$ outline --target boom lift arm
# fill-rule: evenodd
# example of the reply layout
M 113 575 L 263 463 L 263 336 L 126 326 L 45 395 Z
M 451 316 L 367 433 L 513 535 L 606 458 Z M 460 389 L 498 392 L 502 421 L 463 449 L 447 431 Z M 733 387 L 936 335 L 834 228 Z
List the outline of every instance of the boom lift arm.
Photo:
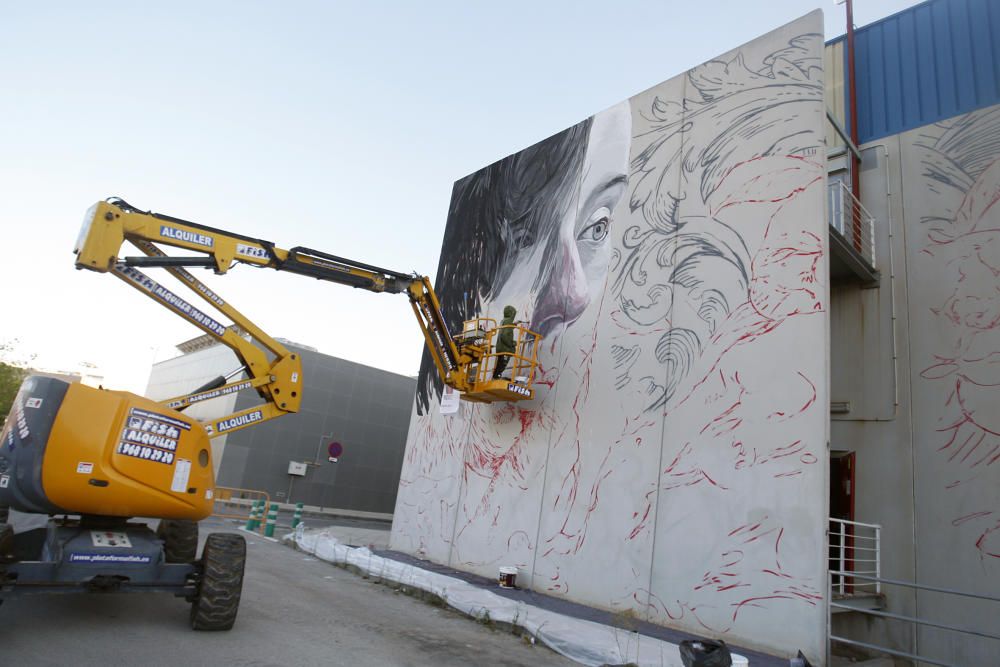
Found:
M 237 262 L 285 271 L 376 292 L 406 293 L 443 382 L 474 401 L 519 400 L 531 398 L 537 336 L 517 327 L 515 352 L 493 353 L 492 337 L 499 332 L 493 319 L 467 321 L 458 337 L 451 337 L 430 282 L 424 277 L 394 272 L 303 247 L 284 250 L 269 242 L 135 209 L 120 199 L 95 204 L 88 212 L 75 248 L 77 267 L 112 274 L 234 350 L 243 366 L 227 377 L 219 377 L 194 392 L 159 402 L 125 391 L 106 390 L 34 374 L 24 379 L 0 435 L 0 600 L 22 592 L 169 591 L 192 602 L 191 627 L 202 630 L 229 630 L 238 611 L 246 552 L 242 536 L 212 533 L 205 541 L 201 560 L 197 560 L 197 522 L 211 514 L 216 503 L 211 439 L 300 409 L 302 386 L 302 361 L 188 271 L 192 267 L 208 267 L 223 275 Z M 253 387 L 265 403 L 206 423 L 180 411 L 195 403 Z M 211 307 L 199 309 L 142 272 L 145 267 L 162 267 Z M 45 527 L 17 532 L 5 521 L 8 508 L 51 517 Z M 498 353 L 511 356 L 512 380 L 493 378 Z M 142 335 L 143 325 L 121 316 L 116 328 Z M 145 522 L 128 522 L 135 516 L 162 518 L 155 534 Z M 168 256 L 161 245 L 192 251 L 184 256 Z M 139 250 L 136 256 L 118 256 L 126 241 Z M 212 309 L 234 324 L 225 326 Z
M 273 243 L 160 214 L 141 211 L 117 198 L 95 204 L 87 213 L 75 248 L 77 268 L 111 273 L 233 349 L 250 379 L 230 382 L 222 376 L 189 394 L 162 401 L 167 407 L 182 410 L 193 403 L 252 387 L 265 399 L 265 405 L 234 413 L 205 425 L 211 437 L 228 433 L 299 409 L 301 401 L 301 360 L 187 271 L 187 267 L 207 267 L 222 275 L 238 263 L 290 272 L 374 292 L 406 293 L 443 383 L 462 393 L 462 399 L 481 402 L 526 400 L 533 397 L 532 383 L 536 364 L 537 334 L 520 327 L 516 330 L 517 350 L 511 358 L 512 380 L 493 379 L 492 339 L 497 333 L 495 321 L 487 319 L 469 320 L 456 338 L 450 334 L 429 279 L 415 274 L 404 274 L 299 246 L 287 250 L 276 247 Z M 175 294 L 139 270 L 148 267 L 162 267 L 262 345 L 265 351 Z M 160 244 L 197 252 L 198 256 L 169 256 L 159 248 Z M 118 257 L 122 246 L 127 241 L 142 252 L 141 256 Z

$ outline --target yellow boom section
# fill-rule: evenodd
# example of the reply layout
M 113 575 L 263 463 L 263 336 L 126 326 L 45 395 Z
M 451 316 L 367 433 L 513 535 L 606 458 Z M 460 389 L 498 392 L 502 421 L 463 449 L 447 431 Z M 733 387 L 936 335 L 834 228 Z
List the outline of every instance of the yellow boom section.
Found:
M 207 426 L 211 436 L 227 433 L 297 410 L 301 401 L 301 361 L 189 272 L 186 267 L 205 267 L 224 275 L 236 262 L 295 273 L 374 292 L 407 293 L 429 350 L 443 383 L 461 392 L 463 399 L 482 402 L 527 400 L 533 397 L 532 385 L 536 366 L 537 334 L 519 326 L 516 332 L 517 350 L 512 356 L 512 378 L 492 378 L 496 356 L 491 350 L 496 329 L 488 330 L 467 323 L 457 338 L 450 334 L 429 279 L 415 274 L 398 273 L 303 247 L 281 249 L 270 242 L 135 208 L 120 199 L 96 203 L 87 213 L 75 249 L 77 268 L 111 273 L 233 349 L 250 379 L 228 382 L 222 377 L 192 393 L 162 402 L 168 407 L 182 409 L 192 403 L 248 388 L 256 388 L 267 404 L 221 418 Z M 261 344 L 260 348 L 140 271 L 147 267 L 165 268 L 211 307 L 220 312 Z M 159 246 L 170 246 L 196 252 L 196 256 L 168 256 Z M 126 240 L 143 254 L 135 257 L 119 257 Z

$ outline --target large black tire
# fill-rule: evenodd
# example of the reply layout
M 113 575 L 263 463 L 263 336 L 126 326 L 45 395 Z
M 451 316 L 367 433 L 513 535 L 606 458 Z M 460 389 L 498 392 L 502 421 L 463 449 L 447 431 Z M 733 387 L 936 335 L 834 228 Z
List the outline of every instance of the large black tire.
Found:
M 156 532 L 157 536 L 164 541 L 164 552 L 166 563 L 191 563 L 197 559 L 198 534 L 198 522 L 187 520 L 174 520 L 162 519 Z
M 190 620 L 192 629 L 204 631 L 218 631 L 229 630 L 233 627 L 237 614 L 242 590 L 246 553 L 246 544 L 243 536 L 225 533 L 214 533 L 207 536 L 201 561 L 202 569 L 197 596 L 192 604 Z

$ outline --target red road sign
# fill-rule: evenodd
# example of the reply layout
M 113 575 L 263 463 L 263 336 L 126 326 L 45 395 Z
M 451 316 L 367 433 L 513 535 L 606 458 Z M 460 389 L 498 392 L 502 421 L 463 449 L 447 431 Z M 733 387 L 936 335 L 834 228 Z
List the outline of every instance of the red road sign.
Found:
M 343 451 L 343 447 L 341 443 L 334 441 L 328 446 L 328 450 L 329 458 L 333 460 L 338 459 L 342 455 Z

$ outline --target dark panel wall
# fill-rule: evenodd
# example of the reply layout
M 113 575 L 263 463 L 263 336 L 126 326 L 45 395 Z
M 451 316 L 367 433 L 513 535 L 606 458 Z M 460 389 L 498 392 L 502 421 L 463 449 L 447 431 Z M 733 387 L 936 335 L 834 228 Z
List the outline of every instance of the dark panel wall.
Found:
M 857 85 L 860 144 L 946 119 L 976 109 L 1000 103 L 1000 5 L 996 0 L 928 0 L 856 31 Z
M 265 490 L 273 500 L 342 509 L 388 513 L 393 511 L 401 468 L 415 385 L 414 379 L 310 351 L 290 346 L 303 357 L 303 402 L 301 411 L 228 436 L 225 454 L 220 467 L 218 483 L 225 486 Z M 306 477 L 294 477 L 287 474 L 289 460 L 319 462 L 319 466 L 309 466 Z M 327 462 L 327 444 L 334 440 L 343 443 L 344 453 L 337 463 Z M 240 410 L 261 402 L 254 392 L 240 392 L 235 409 Z

